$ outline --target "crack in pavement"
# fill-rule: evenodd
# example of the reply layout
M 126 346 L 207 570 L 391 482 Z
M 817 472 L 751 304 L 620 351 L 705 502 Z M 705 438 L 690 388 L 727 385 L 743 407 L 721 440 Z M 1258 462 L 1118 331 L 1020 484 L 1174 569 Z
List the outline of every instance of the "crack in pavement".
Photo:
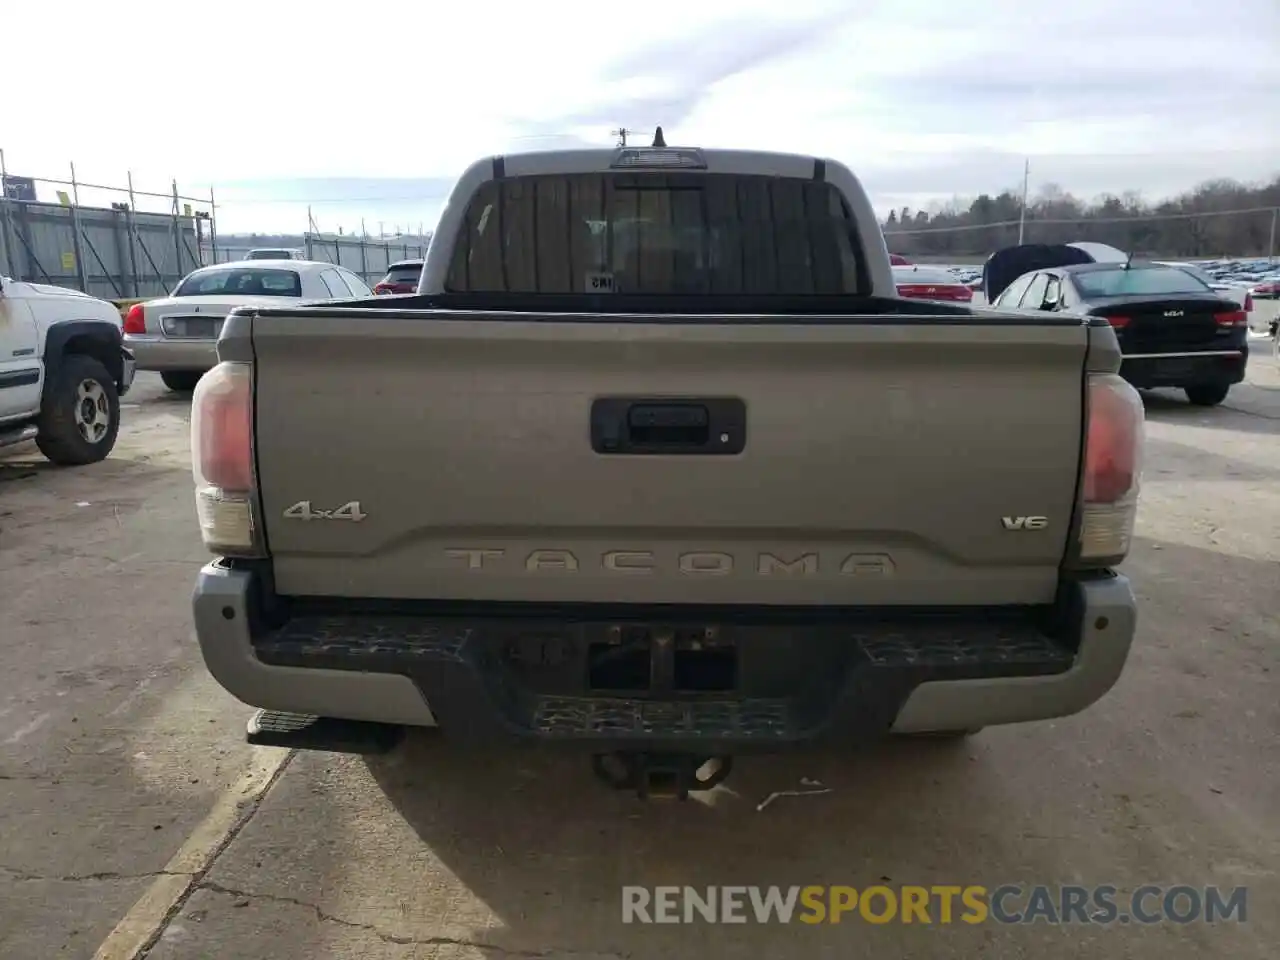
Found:
M 1280 416 L 1276 416 L 1236 407 L 1223 404 L 1220 408 L 1236 413 L 1270 421 L 1275 421 L 1280 420 Z
M 104 871 L 82 874 L 50 875 L 31 872 L 0 864 L 0 878 L 21 882 L 81 882 L 143 880 L 166 876 L 191 876 L 191 874 L 179 873 L 165 870 L 135 874 L 112 871 Z
M 263 802 L 296 755 L 296 751 L 265 751 L 252 758 L 242 777 L 225 791 L 160 872 L 151 874 L 152 882 L 94 952 L 95 960 L 137 960 L 148 955 L 219 858 L 260 810 Z
M 185 906 L 193 892 L 203 883 L 204 879 L 225 851 L 259 812 L 267 796 L 296 756 L 296 751 L 290 751 L 271 774 L 263 788 L 252 800 L 238 804 L 239 814 L 227 832 L 209 853 L 201 868 L 192 873 L 180 875 L 189 877 L 192 882 L 171 906 L 150 938 L 143 945 L 137 956 L 145 957 L 162 936 L 169 925 Z
M 380 929 L 374 924 L 349 920 L 329 913 L 318 905 L 299 899 L 282 895 L 244 891 L 207 880 L 197 884 L 197 888 L 244 901 L 259 900 L 295 906 L 311 911 L 318 920 L 370 933 L 385 942 L 398 945 L 457 946 L 492 952 L 502 956 L 535 960 L 559 957 L 579 957 L 594 960 L 627 960 L 629 954 L 614 952 L 605 953 L 558 949 L 536 950 L 509 949 L 499 945 L 461 938 L 439 936 L 417 937 L 392 934 Z

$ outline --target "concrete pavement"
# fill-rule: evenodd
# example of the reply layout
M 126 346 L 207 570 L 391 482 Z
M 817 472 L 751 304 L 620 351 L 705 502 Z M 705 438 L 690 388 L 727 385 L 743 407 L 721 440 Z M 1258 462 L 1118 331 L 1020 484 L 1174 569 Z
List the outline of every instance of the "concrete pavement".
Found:
M 191 638 L 189 596 L 195 572 L 204 558 L 194 525 L 187 437 L 188 406 L 145 377 L 136 394 L 126 396 L 128 420 L 114 455 L 102 464 L 79 470 L 56 470 L 42 461 L 34 448 L 16 448 L 0 460 L 0 571 L 4 668 L 0 681 L 0 957 L 87 957 L 131 905 L 249 760 L 235 703 L 200 672 Z
M 1280 496 L 1280 368 L 1261 350 L 1248 385 L 1235 389 L 1223 409 L 1192 409 L 1175 393 L 1148 396 L 1148 463 L 1136 547 L 1125 567 L 1141 592 L 1141 634 L 1121 684 L 1091 711 L 1056 723 L 986 730 L 966 744 L 896 743 L 859 755 L 749 761 L 706 802 L 649 806 L 597 786 L 584 763 L 521 752 L 464 757 L 432 735 L 415 736 L 389 757 L 368 759 L 249 750 L 240 742 L 247 712 L 207 680 L 190 636 L 189 590 L 202 553 L 195 533 L 186 447 L 186 405 L 143 375 L 117 452 L 105 465 L 55 472 L 24 452 L 0 460 L 0 572 L 8 669 L 0 679 L 0 956 L 14 960 L 92 957 L 102 944 L 152 943 L 145 955 L 163 960 L 266 958 L 693 957 L 1075 957 L 1274 957 L 1280 860 L 1280 651 Z M 832 926 L 623 926 L 619 902 L 622 884 L 980 884 L 1023 883 L 1249 885 L 1247 924 L 1090 927 L 869 925 L 856 919 Z M 832 792 L 755 805 L 772 791 L 796 787 L 807 776 Z

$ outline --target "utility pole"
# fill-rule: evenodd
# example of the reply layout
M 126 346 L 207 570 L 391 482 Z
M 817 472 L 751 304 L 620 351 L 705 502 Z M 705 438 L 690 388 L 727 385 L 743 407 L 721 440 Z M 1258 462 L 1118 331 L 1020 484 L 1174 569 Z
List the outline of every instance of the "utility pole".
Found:
M 1022 245 L 1024 240 L 1026 212 L 1028 199 L 1029 183 L 1029 158 L 1024 163 L 1024 179 L 1020 209 L 1020 213 L 1018 239 L 1018 244 Z
M 8 273 L 15 279 L 22 279 L 16 266 L 16 252 L 13 246 L 12 230 L 10 220 L 10 209 L 7 179 L 7 169 L 4 158 L 4 151 L 0 147 L 0 242 L 4 246 L 5 258 L 5 265 L 8 269 Z
M 1271 263 L 1275 261 L 1275 253 L 1277 229 L 1277 221 L 1280 216 L 1280 208 L 1273 208 L 1272 213 L 1268 250 L 1268 262 Z

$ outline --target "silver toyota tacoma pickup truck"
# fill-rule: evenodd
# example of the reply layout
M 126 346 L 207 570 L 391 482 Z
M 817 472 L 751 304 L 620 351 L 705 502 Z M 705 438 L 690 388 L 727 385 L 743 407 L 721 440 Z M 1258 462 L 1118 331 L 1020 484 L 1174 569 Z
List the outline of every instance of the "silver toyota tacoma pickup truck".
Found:
M 891 733 L 964 735 L 984 726 L 1067 716 L 1089 707 L 1118 681 L 1135 631 L 1135 594 L 1117 567 L 1130 549 L 1142 462 L 1143 405 L 1120 376 L 1117 337 L 1105 320 L 1059 313 L 1001 312 L 898 298 L 878 220 L 854 173 L 831 159 L 752 152 L 657 146 L 486 157 L 460 177 L 439 222 L 416 294 L 313 306 L 236 308 L 222 329 L 218 360 L 193 395 L 192 438 L 199 529 L 214 558 L 198 575 L 193 612 L 203 660 L 220 685 L 258 712 L 248 726 L 250 741 L 329 750 L 384 750 L 405 727 L 439 727 L 447 738 L 474 746 L 524 741 L 578 749 L 611 785 L 683 796 L 721 781 L 735 755 L 859 744 Z

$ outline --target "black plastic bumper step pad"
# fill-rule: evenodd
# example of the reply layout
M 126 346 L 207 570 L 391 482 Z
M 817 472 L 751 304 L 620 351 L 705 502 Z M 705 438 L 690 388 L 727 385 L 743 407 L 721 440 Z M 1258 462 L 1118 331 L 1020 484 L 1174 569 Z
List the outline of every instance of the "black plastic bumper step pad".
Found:
M 266 710 L 258 710 L 247 723 L 246 740 L 252 745 L 352 754 L 384 754 L 394 749 L 403 737 L 403 727 L 393 725 Z

